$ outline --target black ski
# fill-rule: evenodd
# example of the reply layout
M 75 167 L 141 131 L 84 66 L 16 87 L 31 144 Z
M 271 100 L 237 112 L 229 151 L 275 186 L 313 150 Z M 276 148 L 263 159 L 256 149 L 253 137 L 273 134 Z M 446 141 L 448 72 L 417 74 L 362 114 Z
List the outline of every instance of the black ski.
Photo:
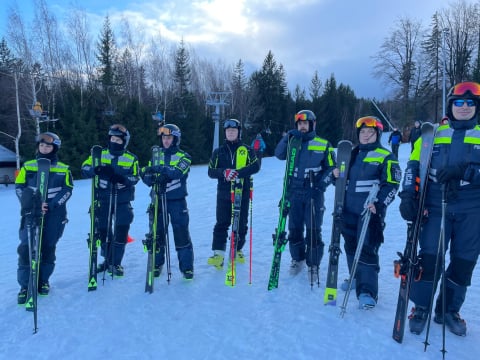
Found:
M 396 342 L 402 343 L 403 339 L 408 307 L 410 287 L 413 275 L 417 265 L 417 251 L 418 239 L 421 227 L 424 209 L 424 206 L 428 177 L 436 127 L 428 122 L 422 124 L 422 146 L 420 154 L 419 173 L 419 189 L 418 193 L 419 209 L 416 215 L 416 221 L 407 223 L 407 239 L 405 248 L 403 254 L 398 252 L 400 259 L 394 261 L 395 276 L 400 278 L 400 285 L 394 324 L 392 337 Z
M 338 275 L 338 268 L 339 258 L 341 251 L 340 247 L 341 227 L 341 219 L 343 210 L 345 194 L 352 149 L 352 143 L 347 140 L 343 140 L 338 143 L 337 150 L 337 166 L 340 171 L 340 175 L 335 181 L 335 192 L 333 216 L 331 242 L 329 248 L 329 261 L 324 299 L 324 304 L 336 306 Z
M 291 137 L 289 140 L 287 151 L 286 164 L 283 186 L 283 190 L 279 208 L 279 221 L 274 235 L 273 233 L 274 247 L 274 252 L 268 286 L 268 291 L 278 287 L 278 283 L 280 270 L 281 258 L 282 253 L 287 243 L 287 239 L 285 230 L 287 217 L 290 207 L 290 201 L 289 197 L 290 193 L 290 181 L 293 176 L 296 164 L 297 154 L 300 150 L 302 141 L 301 138 Z
M 88 287 L 88 291 L 93 291 L 97 289 L 97 267 L 98 249 L 101 245 L 101 241 L 99 236 L 98 229 L 97 218 L 95 213 L 98 208 L 98 193 L 99 177 L 95 175 L 92 179 L 91 197 L 90 216 L 91 223 L 89 237 L 87 240 L 89 248 L 89 266 Z M 94 145 L 91 150 L 92 164 L 92 169 L 100 165 L 101 161 L 102 147 L 98 145 Z
M 235 259 L 237 250 L 237 245 L 239 237 L 239 226 L 240 218 L 241 206 L 243 191 L 243 179 L 236 178 L 235 181 L 231 181 L 231 194 L 232 208 L 231 227 L 230 246 L 230 250 L 229 261 L 225 281 L 225 285 L 234 287 L 236 283 L 236 263 Z
M 32 205 L 32 210 L 27 223 L 30 263 L 30 270 L 26 306 L 26 311 L 32 311 L 34 315 L 34 333 L 37 333 L 37 308 L 38 286 L 40 259 L 43 232 L 44 218 L 43 212 L 41 211 L 42 203 L 46 202 L 48 191 L 48 183 L 50 168 L 50 159 L 41 158 L 37 160 L 38 171 L 37 169 L 37 187 Z
M 155 256 L 157 251 L 157 226 L 158 220 L 159 196 L 160 186 L 156 180 L 152 186 L 152 196 L 153 194 L 152 202 L 149 207 L 149 211 L 152 212 L 150 218 L 150 230 L 144 241 L 144 245 L 147 251 L 147 269 L 145 287 L 145 292 L 153 293 L 154 289 Z M 159 146 L 152 146 L 152 153 L 151 166 L 156 166 L 160 165 L 161 149 Z M 156 178 L 159 175 L 155 175 Z

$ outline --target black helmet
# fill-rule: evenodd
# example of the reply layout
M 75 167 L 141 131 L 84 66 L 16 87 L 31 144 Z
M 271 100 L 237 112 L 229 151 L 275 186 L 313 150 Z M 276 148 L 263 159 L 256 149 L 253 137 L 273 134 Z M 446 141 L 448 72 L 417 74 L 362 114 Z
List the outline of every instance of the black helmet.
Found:
M 309 125 L 309 131 L 313 131 L 315 126 L 316 117 L 314 113 L 312 111 L 308 110 L 302 110 L 298 112 L 297 112 L 294 117 L 296 129 L 297 128 L 297 122 L 300 121 L 308 121 Z
M 124 151 L 127 147 L 130 139 L 130 135 L 126 127 L 120 124 L 115 124 L 110 126 L 108 134 L 110 140 L 111 135 L 112 136 L 116 136 L 122 138 L 124 143 L 123 144 Z
M 359 118 L 356 123 L 357 135 L 357 139 L 359 136 L 360 130 L 365 127 L 370 127 L 375 128 L 375 129 L 377 133 L 377 141 L 380 142 L 380 139 L 384 129 L 383 124 L 380 119 L 374 116 L 367 116 L 365 117 Z
M 55 153 L 60 149 L 61 145 L 61 141 L 59 137 L 55 133 L 51 132 L 46 132 L 39 134 L 36 138 L 37 147 L 40 143 L 44 143 L 53 146 L 53 152 L 51 153 Z
M 173 146 L 179 146 L 181 139 L 181 131 L 179 127 L 177 125 L 173 124 L 166 124 L 158 128 L 157 133 L 158 136 L 167 135 L 171 135 L 175 138 L 174 139 L 172 143 Z
M 229 128 L 234 128 L 238 129 L 238 139 L 241 139 L 241 124 L 239 120 L 235 119 L 228 119 L 224 121 L 223 126 L 224 130 L 228 129 Z
M 475 82 L 462 82 L 452 87 L 449 92 L 447 98 L 447 107 L 446 114 L 449 119 L 454 119 L 452 112 L 452 105 L 454 101 L 460 99 L 472 100 L 475 102 L 476 110 L 474 117 L 478 113 L 480 105 L 480 84 Z

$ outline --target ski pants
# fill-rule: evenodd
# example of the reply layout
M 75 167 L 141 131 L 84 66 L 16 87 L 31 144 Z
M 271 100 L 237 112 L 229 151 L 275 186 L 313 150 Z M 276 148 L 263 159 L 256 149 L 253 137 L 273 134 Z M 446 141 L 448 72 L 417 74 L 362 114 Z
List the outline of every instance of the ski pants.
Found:
M 109 201 L 101 201 L 99 207 L 96 211 L 96 215 L 98 220 L 98 230 L 101 243 L 101 254 L 106 260 L 107 264 L 112 265 L 120 265 L 123 258 L 128 238 L 129 229 L 134 217 L 133 210 L 129 202 L 123 203 L 118 203 L 117 205 L 111 204 L 110 213 L 109 210 Z
M 216 223 L 213 230 L 212 250 L 218 250 L 225 251 L 228 235 L 228 231 L 230 227 L 232 218 L 232 205 L 230 192 L 219 192 L 217 193 L 216 214 Z M 248 228 L 249 196 L 249 191 L 244 191 L 242 195 L 238 235 L 238 242 L 235 240 L 237 242 L 236 247 L 237 250 L 241 250 L 245 244 L 246 240 L 245 238 Z
M 291 198 L 288 216 L 288 227 L 289 233 L 288 237 L 289 245 L 289 249 L 292 259 L 298 261 L 306 260 L 307 266 L 319 266 L 323 256 L 324 244 L 322 240 L 321 229 L 322 229 L 324 210 L 324 197 L 323 192 L 316 191 L 312 192 L 309 188 L 293 191 Z M 306 228 L 306 236 L 304 236 L 304 228 Z
M 444 228 L 445 232 L 445 252 L 450 245 L 449 262 L 445 275 L 446 301 L 446 312 L 459 312 L 464 302 L 467 289 L 471 284 L 471 279 L 480 251 L 480 222 L 478 218 L 478 213 L 449 213 L 447 205 Z M 420 276 L 420 281 L 412 281 L 410 299 L 418 306 L 429 307 L 431 299 L 433 287 L 436 287 L 441 274 L 441 257 L 437 258 L 438 247 L 440 238 L 441 218 L 441 211 L 430 211 L 428 217 L 422 227 L 419 242 L 420 247 L 419 254 L 420 263 L 415 278 Z M 442 310 L 442 294 L 438 295 L 435 312 L 440 314 Z M 435 278 L 435 268 L 437 259 L 438 263 L 437 269 L 438 273 Z
M 47 282 L 55 269 L 56 251 L 56 246 L 63 233 L 65 226 L 68 221 L 66 215 L 66 207 L 62 207 L 51 210 L 45 214 L 43 227 L 41 244 L 39 274 L 39 284 Z M 26 288 L 28 284 L 30 269 L 30 262 L 28 238 L 28 233 L 26 223 L 26 219 L 22 217 L 22 223 L 19 232 L 20 243 L 17 248 L 18 258 L 17 280 L 20 286 Z M 35 231 L 33 228 L 31 238 L 32 242 L 34 241 Z
M 356 283 L 356 291 L 357 297 L 362 293 L 369 293 L 376 301 L 378 297 L 378 274 L 380 270 L 378 253 L 380 246 L 383 241 L 383 234 L 384 224 L 382 218 L 376 215 L 372 214 L 370 218 L 363 245 L 358 262 L 355 275 Z M 346 255 L 349 272 L 351 271 L 357 247 L 363 224 L 362 217 L 363 216 L 344 211 L 343 215 L 342 234 L 345 241 L 344 247 Z
M 166 212 L 167 216 L 165 226 L 163 220 L 164 209 L 162 209 L 160 198 L 158 207 L 156 233 L 157 235 L 157 244 L 155 258 L 155 266 L 162 266 L 165 262 L 166 243 L 168 232 L 168 221 L 170 220 L 172 227 L 175 246 L 179 263 L 179 268 L 182 273 L 189 270 L 193 271 L 194 255 L 192 243 L 189 231 L 189 216 L 186 199 L 182 198 L 183 199 L 167 200 Z M 154 220 L 154 207 L 150 205 L 149 212 L 149 216 L 151 227 L 152 228 Z

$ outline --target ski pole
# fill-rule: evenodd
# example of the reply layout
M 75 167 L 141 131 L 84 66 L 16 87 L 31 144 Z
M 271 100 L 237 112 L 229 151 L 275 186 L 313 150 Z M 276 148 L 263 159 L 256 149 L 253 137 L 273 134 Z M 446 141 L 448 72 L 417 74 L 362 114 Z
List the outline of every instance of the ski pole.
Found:
M 111 228 L 112 224 L 112 214 L 113 192 L 113 185 L 110 181 L 110 186 L 109 203 L 108 207 L 107 226 L 107 231 L 106 235 L 104 252 L 105 256 L 105 262 L 109 267 L 112 263 L 109 263 L 111 247 L 111 240 L 112 232 Z M 107 266 L 105 266 L 103 270 L 102 279 L 102 285 L 104 285 L 106 279 L 105 274 L 106 274 Z
M 356 274 L 357 267 L 362 250 L 371 216 L 371 211 L 367 207 L 368 204 L 372 203 L 376 200 L 376 196 L 379 190 L 379 185 L 376 183 L 374 183 L 370 192 L 365 202 L 365 207 L 362 213 L 363 222 L 356 250 L 348 283 L 348 288 L 345 294 L 340 314 L 342 319 L 346 311 L 346 308 L 351 290 L 352 284 Z
M 166 254 L 165 255 L 166 259 L 167 271 L 167 281 L 169 285 L 172 276 L 171 269 L 170 248 L 169 243 L 169 233 L 168 228 L 169 224 L 168 217 L 168 212 L 166 196 L 166 188 L 162 186 L 161 191 L 161 197 L 162 219 L 164 228 L 165 250 Z
M 252 256 L 253 234 L 253 177 L 250 177 L 250 184 L 249 205 L 250 211 L 249 238 L 249 244 L 250 242 L 249 251 L 249 283 L 251 286 L 252 282 Z
M 442 264 L 442 309 L 443 323 L 442 327 L 443 337 L 443 348 L 441 351 L 443 354 L 443 358 L 445 358 L 445 352 L 446 354 L 445 345 L 445 301 L 446 297 L 445 292 L 445 226 L 446 197 L 446 188 L 445 184 L 442 184 L 442 209 L 439 240 L 436 260 L 434 276 L 429 307 L 428 310 L 427 325 L 426 334 L 424 342 L 424 353 L 427 349 L 428 345 L 430 345 L 428 341 L 429 337 L 431 321 L 431 315 L 433 307 L 433 303 L 436 290 L 436 286 L 439 280 L 440 275 L 439 272 L 439 261 L 441 258 Z

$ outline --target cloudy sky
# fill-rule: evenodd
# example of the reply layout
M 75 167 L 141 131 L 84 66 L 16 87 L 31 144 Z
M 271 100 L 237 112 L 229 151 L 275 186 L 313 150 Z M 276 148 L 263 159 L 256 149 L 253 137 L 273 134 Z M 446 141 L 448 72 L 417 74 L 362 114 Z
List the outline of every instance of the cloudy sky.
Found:
M 399 18 L 404 17 L 421 21 L 424 26 L 429 25 L 435 11 L 450 7 L 451 0 L 352 0 L 346 1 L 328 0 L 145 0 L 83 0 L 76 3 L 88 13 L 95 39 L 97 35 L 95 28 L 101 26 L 105 16 L 109 15 L 113 24 L 123 17 L 127 18 L 133 26 L 138 23 L 148 36 L 161 36 L 177 43 L 182 37 L 188 45 L 193 47 L 197 55 L 212 60 L 222 59 L 228 65 L 235 64 L 240 58 L 251 69 L 259 69 L 269 50 L 273 52 L 278 64 L 283 64 L 289 86 L 293 90 L 296 84 L 308 89 L 310 80 L 316 70 L 323 82 L 333 73 L 337 81 L 350 86 L 358 96 L 384 98 L 389 94 L 380 81 L 372 76 L 373 67 L 372 56 L 378 52 L 382 43 L 394 27 Z M 49 7 L 61 22 L 73 1 L 67 0 L 45 0 Z M 34 0 L 2 0 L 2 10 L 17 3 L 27 20 L 32 15 Z M 5 9 L 0 18 L 0 35 L 5 33 L 7 16 Z M 475 0 L 466 0 L 468 4 Z

